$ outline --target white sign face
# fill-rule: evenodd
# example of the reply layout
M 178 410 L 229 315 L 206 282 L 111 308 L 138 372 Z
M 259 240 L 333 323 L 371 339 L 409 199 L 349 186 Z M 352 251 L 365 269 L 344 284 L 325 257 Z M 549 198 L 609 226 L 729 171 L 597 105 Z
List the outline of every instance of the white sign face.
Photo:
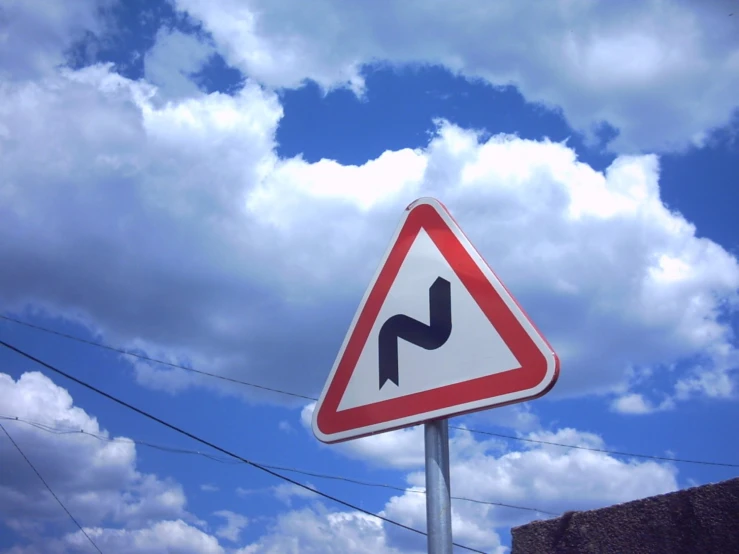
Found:
M 431 240 L 423 228 L 416 237 L 373 326 L 338 407 L 340 411 L 412 394 L 505 371 L 518 370 L 521 366 L 496 329 L 491 325 L 478 305 Z M 387 380 L 381 389 L 378 384 L 379 360 L 379 334 L 384 322 L 397 314 L 403 314 L 430 326 L 429 288 L 439 276 L 450 282 L 452 331 L 444 345 L 434 350 L 427 350 L 404 340 L 398 340 L 398 360 L 399 372 L 397 385 Z M 491 363 L 479 363 L 488 359 Z
M 470 243 L 444 207 L 437 200 L 423 198 L 408 207 L 384 258 L 360 305 L 314 412 L 313 432 L 322 442 L 336 442 L 420 423 L 429 420 L 526 400 L 543 395 L 554 385 L 558 375 L 559 364 L 556 354 Z

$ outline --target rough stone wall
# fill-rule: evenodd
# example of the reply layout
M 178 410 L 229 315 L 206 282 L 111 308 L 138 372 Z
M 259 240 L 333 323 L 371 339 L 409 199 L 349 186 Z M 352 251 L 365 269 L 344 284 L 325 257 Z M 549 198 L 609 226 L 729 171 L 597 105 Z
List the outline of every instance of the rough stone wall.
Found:
M 534 522 L 512 529 L 512 554 L 567 554 L 571 553 L 624 554 L 722 554 L 739 553 L 739 478 L 727 481 L 683 490 L 596 510 L 581 512 L 569 512 L 556 519 Z

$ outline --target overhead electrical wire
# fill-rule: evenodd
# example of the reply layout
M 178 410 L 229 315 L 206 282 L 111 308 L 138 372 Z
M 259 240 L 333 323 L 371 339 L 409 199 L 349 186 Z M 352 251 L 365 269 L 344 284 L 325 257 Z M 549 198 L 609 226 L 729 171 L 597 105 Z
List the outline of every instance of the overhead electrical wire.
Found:
M 14 416 L 0 415 L 0 420 L 22 423 L 49 433 L 60 435 L 83 435 L 107 442 L 131 442 L 137 445 L 148 447 L 170 453 L 196 455 L 221 463 L 232 464 L 242 464 L 243 462 L 215 456 L 196 450 L 177 448 L 126 437 L 118 438 L 111 438 L 77 428 L 64 428 L 56 427 Z M 411 489 L 389 484 L 365 481 L 347 477 L 316 472 L 304 470 L 292 467 L 268 464 L 259 462 L 263 466 L 274 470 L 295 473 L 310 477 L 321 479 L 345 482 L 361 486 L 381 488 L 412 493 L 425 494 L 425 490 Z M 535 508 L 498 502 L 486 501 L 467 497 L 451 496 L 453 500 L 463 501 L 480 504 L 534 512 L 546 515 L 557 516 L 561 514 Z
M 472 432 L 480 434 L 526 442 L 540 444 L 590 451 L 628 457 L 634 457 L 664 461 L 675 462 L 734 468 L 739 468 L 739 464 L 674 458 L 664 456 L 630 453 L 598 448 L 579 445 L 574 445 L 536 439 L 518 437 L 486 431 L 468 429 L 464 427 L 449 425 L 450 428 Z
M 50 486 L 16 442 L 4 426 L 0 423 L 0 427 L 13 445 L 31 468 L 52 496 L 91 544 L 100 554 L 103 553 L 77 520 L 62 502 Z
M 105 344 L 33 324 L 4 315 L 0 314 L 0 319 L 58 336 L 70 340 L 105 349 L 110 351 L 167 366 L 214 378 L 279 394 L 286 395 L 312 401 L 316 400 L 315 398 L 297 393 L 277 389 L 209 372 L 198 370 L 193 368 L 159 359 L 153 358 L 127 350 L 113 347 Z
M 393 525 L 423 536 L 428 536 L 425 532 L 364 509 L 354 504 L 310 487 L 300 482 L 232 452 L 227 449 L 187 431 L 154 415 L 69 374 L 62 370 L 0 339 L 1 345 L 63 377 L 76 383 L 106 398 L 170 429 L 178 433 L 259 470 L 296 486 L 351 509 Z M 453 545 L 468 551 L 480 554 L 485 554 L 483 551 L 454 542 Z
M 70 340 L 93 346 L 140 359 L 230 382 L 275 393 L 317 402 L 315 397 L 265 386 L 200 370 L 154 358 L 73 335 L 61 332 L 1 314 L 0 319 Z M 450 428 L 466 431 L 471 433 L 491 436 L 516 441 L 534 443 L 602 453 L 626 457 L 649 459 L 672 462 L 723 467 L 739 468 L 739 464 L 733 463 L 686 459 L 612 450 L 522 437 L 458 426 L 450 425 Z

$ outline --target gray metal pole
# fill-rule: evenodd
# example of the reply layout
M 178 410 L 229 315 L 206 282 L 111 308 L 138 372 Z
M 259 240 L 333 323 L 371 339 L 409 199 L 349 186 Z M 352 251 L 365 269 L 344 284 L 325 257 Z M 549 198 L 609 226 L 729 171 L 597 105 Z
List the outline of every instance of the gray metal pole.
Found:
M 424 425 L 425 437 L 426 508 L 427 519 L 428 549 L 428 554 L 452 554 L 451 502 L 450 492 L 449 455 L 448 419 L 440 419 L 428 422 Z

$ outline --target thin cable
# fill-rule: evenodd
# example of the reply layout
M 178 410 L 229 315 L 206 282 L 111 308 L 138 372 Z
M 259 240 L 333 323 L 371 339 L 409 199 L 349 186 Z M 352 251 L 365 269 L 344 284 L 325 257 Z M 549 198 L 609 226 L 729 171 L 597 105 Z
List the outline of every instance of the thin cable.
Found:
M 555 442 L 536 439 L 525 438 L 479 430 L 468 429 L 464 427 L 450 425 L 449 427 L 454 429 L 467 431 L 475 433 L 497 437 L 532 443 L 549 445 L 596 452 L 617 455 L 627 457 L 634 457 L 665 461 L 678 462 L 705 465 L 724 467 L 739 468 L 739 464 L 693 460 L 651 455 L 630 453 L 584 446 L 559 443 Z
M 423 536 L 427 536 L 427 533 L 380 515 L 373 513 L 341 499 L 314 489 L 297 481 L 241 456 L 189 432 L 154 415 L 114 396 L 63 371 L 1 340 L 1 345 L 68 379 L 129 409 L 178 433 L 188 437 L 202 444 L 285 481 L 351 509 Z M 484 552 L 458 543 L 452 543 L 457 547 L 480 554 L 485 554 Z
M 94 548 L 101 554 L 103 553 L 80 524 L 62 502 L 36 468 L 2 424 L 0 424 L 0 427 L 8 438 L 37 476 L 49 492 L 87 539 Z
M 100 343 L 57 331 L 0 314 L 1 319 L 37 330 L 89 345 L 94 346 L 140 359 L 232 382 L 247 386 L 261 389 L 276 393 L 312 401 L 318 401 L 315 397 L 268 387 L 215 374 L 160 360 L 113 347 Z M 693 464 L 723 467 L 739 468 L 739 464 L 675 458 L 635 453 L 625 452 L 539 440 L 450 425 L 452 429 L 463 430 L 477 434 L 492 436 L 518 441 L 556 446 L 567 448 L 591 451 L 621 456 Z
M 0 415 L 0 420 L 22 423 L 47 432 L 60 435 L 73 434 L 82 434 L 105 442 L 132 442 L 138 445 L 149 447 L 169 453 L 180 454 L 198 455 L 220 463 L 233 464 L 242 464 L 242 462 L 213 456 L 200 451 L 175 448 L 130 438 L 114 438 L 106 437 L 80 429 L 52 427 L 41 423 L 28 420 L 19 417 Z M 383 483 L 370 482 L 342 476 L 332 475 L 298 469 L 297 468 L 260 463 L 265 467 L 273 470 L 290 472 L 320 479 L 340 481 L 362 486 L 382 488 L 404 492 L 426 494 L 425 490 L 411 489 Z M 560 514 L 535 508 L 481 500 L 465 497 L 451 496 L 451 499 L 455 500 L 528 511 L 554 516 L 559 516 Z
M 121 354 L 137 358 L 141 360 L 148 361 L 218 379 L 276 393 L 313 401 L 317 398 L 277 389 L 204 371 L 162 360 L 145 356 L 128 350 L 117 348 L 98 342 L 33 324 L 0 314 L 0 319 L 31 328 L 67 339 L 104 349 Z
M 148 447 L 170 453 L 198 455 L 220 463 L 239 465 L 243 463 L 241 461 L 223 458 L 199 451 L 165 446 L 160 445 L 141 440 L 137 440 L 126 438 L 109 438 L 93 433 L 88 432 L 81 429 L 62 429 L 49 426 L 44 424 L 23 419 L 18 417 L 4 416 L 0 415 L 0 420 L 20 422 L 43 431 L 59 435 L 80 434 L 94 438 L 100 441 L 113 442 L 132 442 L 135 444 Z

